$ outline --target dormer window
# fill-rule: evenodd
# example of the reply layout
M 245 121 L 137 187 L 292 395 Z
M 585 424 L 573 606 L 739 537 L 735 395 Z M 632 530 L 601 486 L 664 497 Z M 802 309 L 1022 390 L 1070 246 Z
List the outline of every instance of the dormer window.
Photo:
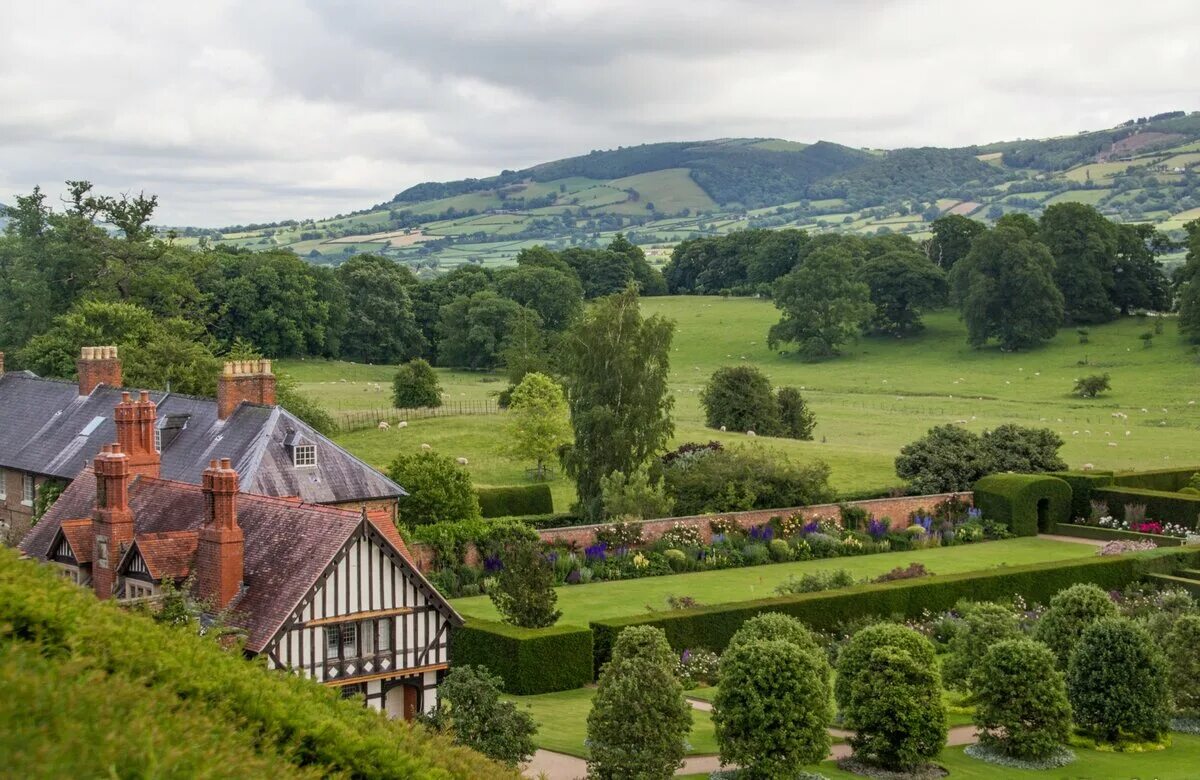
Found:
M 293 465 L 298 468 L 303 467 L 311 467 L 315 466 L 317 461 L 316 454 L 316 447 L 312 444 L 298 444 L 293 447 L 292 459 L 293 457 Z

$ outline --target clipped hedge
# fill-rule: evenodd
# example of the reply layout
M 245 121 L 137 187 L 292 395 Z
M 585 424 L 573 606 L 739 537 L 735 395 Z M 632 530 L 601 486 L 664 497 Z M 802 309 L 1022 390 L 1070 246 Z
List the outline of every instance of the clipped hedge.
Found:
M 1175 492 L 1187 486 L 1192 476 L 1200 471 L 1200 466 L 1194 467 L 1180 467 L 1165 469 L 1119 472 L 1115 473 L 1113 484 L 1118 487 L 1167 492 Z
M 1157 534 L 1147 534 L 1117 529 L 1094 526 L 1071 524 L 1058 524 L 1052 531 L 1057 535 L 1088 539 L 1107 541 L 1119 540 L 1140 541 L 1152 541 L 1160 547 L 1176 547 L 1181 546 L 1186 542 L 1183 538 Z
M 573 689 L 590 683 L 593 678 L 593 632 L 586 628 L 564 625 L 541 629 L 527 629 L 496 622 L 471 618 L 464 626 L 451 631 L 450 656 L 452 665 L 478 665 L 486 667 L 503 679 L 505 692 L 521 695 L 545 693 Z
M 987 476 L 974 483 L 974 503 L 986 518 L 1006 523 L 1015 536 L 1034 536 L 1041 530 L 1049 530 L 1056 523 L 1067 523 L 1070 519 L 1073 495 L 1071 485 L 1062 479 L 1042 474 L 1017 474 L 1006 473 Z M 1039 502 L 1048 501 L 1048 507 L 1039 527 Z
M 552 495 L 549 485 L 542 483 L 541 484 L 495 487 L 482 487 L 476 489 L 482 516 L 486 518 L 509 517 L 532 515 L 548 515 L 554 513 Z
M 1200 496 L 1166 492 L 1154 490 L 1115 486 L 1094 489 L 1093 498 L 1106 502 L 1113 516 L 1119 519 L 1123 516 L 1124 507 L 1128 504 L 1141 504 L 1146 506 L 1146 516 L 1148 520 L 1176 523 L 1190 529 L 1196 529 L 1200 520 Z
M 1019 595 L 1032 603 L 1043 603 L 1060 590 L 1077 583 L 1093 583 L 1108 590 L 1120 588 L 1150 573 L 1169 573 L 1200 564 L 1200 549 L 1164 549 L 1129 555 L 1087 558 L 876 584 L 861 585 L 832 592 L 811 593 L 597 621 L 590 624 L 595 636 L 595 669 L 607 661 L 617 634 L 630 625 L 652 625 L 662 629 L 675 649 L 706 648 L 720 652 L 745 620 L 764 612 L 779 612 L 793 616 L 816 630 L 834 630 L 842 622 L 866 616 L 918 616 L 923 610 L 938 611 L 951 609 L 960 599 L 997 600 Z
M 1071 520 L 1078 517 L 1086 518 L 1090 516 L 1093 491 L 1097 488 L 1111 486 L 1114 480 L 1113 471 L 1063 471 L 1061 472 L 1049 472 L 1046 476 L 1052 476 L 1066 481 L 1072 489 L 1072 499 L 1070 516 Z

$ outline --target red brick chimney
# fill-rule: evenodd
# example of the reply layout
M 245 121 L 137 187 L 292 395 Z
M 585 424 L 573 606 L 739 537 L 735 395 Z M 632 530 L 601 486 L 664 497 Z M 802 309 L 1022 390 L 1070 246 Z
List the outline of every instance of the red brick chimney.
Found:
M 271 406 L 276 405 L 276 380 L 272 372 L 270 360 L 227 361 L 218 382 L 217 398 L 219 419 L 228 419 L 242 402 L 247 402 Z
M 203 483 L 207 512 L 205 524 L 199 532 L 196 565 L 198 597 L 209 602 L 215 611 L 227 606 L 238 593 L 242 583 L 244 568 L 244 534 L 237 522 L 236 502 L 239 489 L 238 474 L 231 466 L 230 460 L 226 458 L 217 463 L 214 459 L 203 473 Z
M 83 347 L 77 365 L 77 370 L 79 381 L 79 395 L 84 396 L 89 395 L 98 385 L 103 384 L 112 387 L 120 387 L 122 383 L 122 372 L 117 346 L 101 346 L 99 347 Z
M 97 492 L 93 524 L 94 545 L 92 585 L 98 598 L 107 599 L 112 596 L 117 580 L 115 571 L 123 554 L 134 539 L 134 517 L 129 505 L 130 472 L 128 458 L 117 443 L 104 446 L 94 461 Z
M 122 400 L 115 408 L 114 417 L 119 445 L 122 451 L 127 454 L 131 474 L 158 478 L 160 474 L 160 455 L 155 445 L 156 404 L 150 398 L 148 391 L 141 391 L 138 401 L 131 400 L 130 392 L 122 392 Z

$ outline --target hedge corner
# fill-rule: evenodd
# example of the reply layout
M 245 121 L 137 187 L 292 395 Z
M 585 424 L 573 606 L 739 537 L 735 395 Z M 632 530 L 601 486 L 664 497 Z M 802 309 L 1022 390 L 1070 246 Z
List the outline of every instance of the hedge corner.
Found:
M 1041 532 L 1052 532 L 1056 524 L 1069 522 L 1072 508 L 1073 492 L 1070 484 L 1063 479 L 1043 474 L 1020 474 L 1007 473 L 990 475 L 979 480 L 974 487 L 974 503 L 986 518 L 1006 523 L 1015 536 L 1034 536 Z
M 512 517 L 535 515 L 548 515 L 554 513 L 552 494 L 548 484 L 540 484 L 496 487 L 481 487 L 476 489 L 481 509 L 481 515 L 485 518 Z
M 588 628 L 565 625 L 542 629 L 525 629 L 501 623 L 472 618 L 463 626 L 452 631 L 450 643 L 451 665 L 481 665 L 502 678 L 504 691 L 518 695 L 545 693 L 574 689 L 589 684 L 593 679 L 593 634 Z

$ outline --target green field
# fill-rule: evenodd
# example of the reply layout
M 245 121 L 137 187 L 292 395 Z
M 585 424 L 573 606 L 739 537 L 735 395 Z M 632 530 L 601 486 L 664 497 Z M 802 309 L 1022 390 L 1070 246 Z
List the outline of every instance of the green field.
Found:
M 537 747 L 586 759 L 589 755 L 586 744 L 586 721 L 596 690 L 593 686 L 555 693 L 525 696 L 504 696 L 533 716 L 538 726 L 538 732 L 533 739 Z M 688 740 L 690 754 L 715 754 L 717 750 L 711 717 L 708 712 L 693 710 L 693 728 Z
M 742 601 L 775 596 L 775 587 L 791 577 L 813 572 L 845 569 L 859 579 L 878 575 L 911 562 L 921 562 L 934 574 L 942 575 L 1095 556 L 1096 548 L 1090 545 L 1031 537 L 970 545 L 822 560 L 804 561 L 664 576 L 563 586 L 558 588 L 558 607 L 563 612 L 561 623 L 568 625 L 587 625 L 590 621 L 640 614 L 651 611 L 668 609 L 667 596 L 690 596 L 705 605 Z M 498 620 L 498 614 L 487 595 L 453 600 L 453 605 L 464 616 Z
M 644 312 L 668 317 L 678 324 L 671 356 L 670 388 L 676 399 L 674 443 L 718 439 L 728 443 L 771 448 L 802 460 L 819 458 L 831 464 L 833 486 L 841 492 L 884 488 L 897 484 L 893 463 L 899 449 L 934 425 L 958 422 L 976 432 L 1005 423 L 1050 427 L 1064 438 L 1063 457 L 1075 468 L 1089 462 L 1098 468 L 1145 469 L 1200 462 L 1196 433 L 1200 425 L 1200 366 L 1192 349 L 1178 336 L 1173 318 L 1147 350 L 1138 337 L 1153 325 L 1133 318 L 1091 328 L 1090 344 L 1080 345 L 1073 329 L 1063 329 L 1051 343 L 1031 352 L 1005 353 L 996 348 L 974 349 L 966 344 L 964 326 L 949 310 L 926 316 L 927 330 L 913 339 L 862 339 L 833 361 L 811 364 L 766 348 L 766 331 L 779 317 L 769 301 L 680 296 L 644 299 Z M 802 442 L 706 429 L 698 393 L 716 367 L 746 362 L 760 366 L 776 384 L 799 386 L 818 417 L 814 441 Z M 416 452 L 424 442 L 450 457 L 468 457 L 473 478 L 486 486 L 522 483 L 530 465 L 503 454 L 505 414 L 418 420 L 402 431 L 366 430 L 338 437 L 339 442 L 375 465 L 387 464 L 399 451 Z M 310 361 L 280 361 L 279 368 L 299 379 L 301 388 L 336 413 L 389 406 L 392 367 Z M 447 402 L 492 399 L 506 386 L 500 374 L 440 370 Z M 1098 400 L 1082 400 L 1069 395 L 1076 376 L 1105 372 L 1111 374 L 1113 391 Z M 550 481 L 558 511 L 565 511 L 574 497 L 570 483 L 558 475 Z

